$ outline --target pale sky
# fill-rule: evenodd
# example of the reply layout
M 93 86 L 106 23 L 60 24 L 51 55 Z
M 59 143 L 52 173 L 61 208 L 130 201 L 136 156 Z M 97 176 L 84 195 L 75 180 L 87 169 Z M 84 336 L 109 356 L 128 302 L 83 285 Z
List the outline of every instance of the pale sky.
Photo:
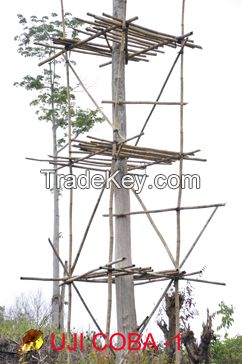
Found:
M 207 280 L 225 282 L 226 287 L 193 283 L 195 297 L 200 314 L 194 324 L 199 331 L 208 306 L 211 312 L 217 309 L 221 299 L 235 307 L 235 323 L 231 331 L 232 336 L 240 332 L 242 311 L 241 306 L 241 236 L 240 232 L 241 182 L 240 154 L 241 136 L 241 88 L 242 82 L 241 23 L 242 3 L 238 0 L 186 0 L 185 32 L 194 31 L 192 39 L 204 50 L 188 50 L 185 54 L 185 100 L 189 103 L 185 110 L 185 151 L 201 149 L 200 157 L 208 159 L 206 163 L 185 164 L 186 173 L 200 173 L 202 185 L 200 190 L 184 191 L 183 205 L 198 205 L 214 203 L 226 203 L 226 207 L 220 208 L 184 267 L 187 272 L 197 271 L 206 266 L 203 278 Z M 52 253 L 47 241 L 48 237 L 52 238 L 52 201 L 50 193 L 44 187 L 44 179 L 39 172 L 43 165 L 28 161 L 26 157 L 44 157 L 51 152 L 51 127 L 38 120 L 29 104 L 33 96 L 26 91 L 14 87 L 12 82 L 19 81 L 25 74 L 38 72 L 37 60 L 22 58 L 16 51 L 17 45 L 13 38 L 22 31 L 15 14 L 48 16 L 53 11 L 60 14 L 60 4 L 58 0 L 35 2 L 24 0 L 5 3 L 1 25 L 2 43 L 1 68 L 2 97 L 1 186 L 1 204 L 2 240 L 0 274 L 1 290 L 0 305 L 8 305 L 14 302 L 16 295 L 41 289 L 47 299 L 51 296 L 52 283 L 21 281 L 19 276 L 51 277 L 52 271 Z M 127 69 L 127 100 L 155 100 L 177 51 L 168 49 L 165 55 L 160 55 L 146 64 L 130 64 Z M 128 0 L 128 17 L 139 16 L 137 23 L 162 32 L 180 35 L 181 0 L 151 0 L 147 3 L 136 0 Z M 133 216 L 132 221 L 133 261 L 137 266 L 149 265 L 159 270 L 170 268 L 165 252 L 145 218 Z M 162 149 L 178 150 L 179 109 L 157 108 L 140 145 Z M 108 212 L 108 193 L 106 192 L 88 239 L 76 272 L 80 274 L 107 262 L 108 221 L 101 215 Z M 80 55 L 77 68 L 80 77 L 99 103 L 103 100 L 111 99 L 110 67 L 100 69 L 98 65 L 104 61 L 100 58 L 96 59 Z M 97 195 L 98 191 L 77 191 L 75 202 L 74 250 L 78 246 Z M 101 326 L 105 328 L 106 302 L 106 287 L 80 283 L 80 290 Z M 182 254 L 184 255 L 208 218 L 210 211 L 186 212 L 182 220 Z M 136 288 L 138 324 L 148 315 L 159 298 L 165 285 L 159 283 Z M 97 14 L 112 12 L 112 0 L 92 0 L 80 2 L 70 0 L 65 2 L 65 10 L 78 17 L 87 18 L 87 11 Z M 141 195 L 149 209 L 175 207 L 177 191 L 150 191 L 146 188 Z M 128 109 L 128 137 L 138 134 L 151 107 L 143 106 L 136 108 L 132 105 Z M 174 216 L 162 214 L 153 217 L 174 249 L 175 233 Z M 81 303 L 75 298 L 74 303 L 73 326 L 79 329 L 86 329 L 91 320 L 87 317 Z M 179 73 L 177 68 L 163 96 L 163 101 L 179 101 Z M 62 259 L 67 259 L 67 210 L 64 195 L 62 205 Z M 105 123 L 88 134 L 111 139 L 110 127 Z M 78 89 L 78 99 L 81 107 L 92 107 L 84 93 Z M 131 210 L 141 209 L 133 198 Z M 104 110 L 111 118 L 111 106 L 105 105 Z M 177 163 L 172 169 L 173 173 L 179 172 Z M 153 319 L 149 331 L 156 330 Z M 115 331 L 115 315 L 112 324 Z

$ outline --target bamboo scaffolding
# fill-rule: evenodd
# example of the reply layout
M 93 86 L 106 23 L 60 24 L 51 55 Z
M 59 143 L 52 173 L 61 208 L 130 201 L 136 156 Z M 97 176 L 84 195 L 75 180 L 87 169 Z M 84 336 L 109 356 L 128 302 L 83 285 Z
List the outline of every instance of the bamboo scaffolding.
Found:
M 185 48 L 202 48 L 189 39 L 193 32 L 184 34 L 184 22 L 185 0 L 182 3 L 181 36 L 176 36 L 160 32 L 132 23 L 139 18 L 137 16 L 126 21 L 120 18 L 103 13 L 103 16 L 87 13 L 95 21 L 76 19 L 91 26 L 84 31 L 77 29 L 75 30 L 87 36 L 84 40 L 76 39 L 66 39 L 65 34 L 63 0 L 61 0 L 63 23 L 63 38 L 53 40 L 53 44 L 37 43 L 35 44 L 60 51 L 39 63 L 41 65 L 51 61 L 62 55 L 66 62 L 68 112 L 68 143 L 58 150 L 58 154 L 68 146 L 68 156 L 48 157 L 51 159 L 44 159 L 26 158 L 37 161 L 48 162 L 56 167 L 55 171 L 68 166 L 71 175 L 74 168 L 104 172 L 108 171 L 113 175 L 115 160 L 123 158 L 127 160 L 128 171 L 135 169 L 144 169 L 155 164 L 170 164 L 179 160 L 179 176 L 182 177 L 184 160 L 197 161 L 205 161 L 205 159 L 196 158 L 195 154 L 200 150 L 184 153 L 183 136 L 183 113 L 185 104 L 184 99 L 183 71 L 184 65 L 183 54 Z M 225 285 L 225 283 L 190 278 L 191 276 L 202 273 L 199 271 L 187 273 L 181 269 L 193 250 L 219 207 L 225 206 L 225 204 L 215 204 L 185 207 L 181 205 L 182 197 L 182 189 L 179 185 L 176 208 L 148 210 L 139 195 L 133 191 L 144 211 L 129 211 L 117 214 L 113 213 L 113 183 L 111 187 L 109 201 L 109 213 L 102 216 L 109 217 L 109 242 L 108 263 L 78 275 L 73 273 L 78 261 L 105 189 L 107 183 L 104 183 L 86 227 L 75 258 L 72 264 L 72 226 L 73 192 L 71 188 L 70 192 L 69 213 L 69 256 L 68 267 L 64 264 L 49 238 L 49 242 L 64 271 L 63 277 L 53 278 L 20 277 L 24 280 L 49 281 L 58 281 L 63 288 L 68 284 L 69 296 L 68 319 L 68 332 L 70 332 L 71 318 L 72 286 L 76 292 L 98 330 L 102 333 L 101 329 L 76 286 L 76 282 L 87 283 L 103 283 L 108 284 L 106 330 L 108 339 L 110 332 L 112 305 L 112 285 L 122 277 L 131 276 L 136 285 L 140 285 L 165 281 L 170 281 L 151 313 L 146 317 L 138 328 L 140 334 L 144 331 L 156 311 L 170 288 L 174 284 L 175 294 L 176 332 L 179 332 L 179 280 L 191 281 L 219 285 Z M 167 47 L 179 49 L 178 53 L 155 101 L 132 101 L 120 100 L 117 91 L 116 100 L 103 100 L 102 104 L 111 104 L 114 108 L 114 126 L 84 85 L 68 59 L 68 51 L 107 58 L 112 58 L 113 49 L 110 42 L 120 44 L 120 63 L 122 51 L 125 55 L 127 64 L 129 60 L 137 62 L 148 62 L 149 58 L 161 53 Z M 124 261 L 125 257 L 113 261 L 114 217 L 122 217 L 139 214 L 145 214 L 162 243 L 175 269 L 155 271 L 150 267 L 137 267 L 133 264 L 113 266 Z M 114 141 L 88 136 L 91 142 L 78 140 L 78 134 L 75 138 L 71 137 L 70 73 L 70 68 L 82 87 L 97 109 L 112 128 L 115 134 Z M 180 106 L 180 145 L 179 152 L 140 147 L 137 146 L 154 111 L 157 106 Z M 180 264 L 181 232 L 181 210 L 215 208 L 185 256 Z M 117 111 L 119 105 L 153 105 L 148 115 L 139 134 L 130 138 L 125 138 L 116 132 Z M 169 212 L 173 210 L 176 214 L 177 237 L 176 242 L 176 257 L 172 255 L 168 245 L 151 216 L 152 213 Z M 179 59 L 180 59 L 180 102 L 161 102 L 160 99 Z M 180 353 L 176 349 L 176 364 L 180 364 Z M 125 144 L 136 138 L 135 146 Z M 99 66 L 109 65 L 113 61 L 109 61 Z M 75 154 L 81 154 L 82 158 L 72 156 Z M 72 147 L 78 149 L 72 151 Z M 121 68 L 119 63 L 119 73 Z

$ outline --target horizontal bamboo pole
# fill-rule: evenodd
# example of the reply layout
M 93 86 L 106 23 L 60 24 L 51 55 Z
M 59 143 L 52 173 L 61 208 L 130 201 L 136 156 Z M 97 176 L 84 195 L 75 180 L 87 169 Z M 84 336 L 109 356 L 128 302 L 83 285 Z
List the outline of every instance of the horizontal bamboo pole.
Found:
M 118 104 L 123 105 L 121 104 L 132 105 L 140 104 L 149 105 L 154 105 L 171 106 L 175 105 L 179 106 L 183 105 L 187 105 L 189 103 L 171 102 L 165 102 L 141 101 L 117 101 L 119 102 L 104 100 L 101 102 L 104 104 Z
M 113 265 L 121 262 L 127 259 L 126 257 L 121 257 L 123 258 L 119 258 L 113 261 L 109 262 L 105 265 L 105 267 L 109 267 Z
M 112 141 L 105 139 L 100 138 L 88 135 L 87 138 L 98 141 L 103 142 L 110 143 L 108 144 L 112 143 Z M 78 141 L 82 142 L 82 141 L 77 139 L 76 141 Z
M 212 204 L 210 205 L 204 205 L 181 207 L 170 208 L 153 210 L 141 211 L 128 212 L 120 214 L 114 214 L 111 216 L 117 217 L 121 217 L 130 215 L 145 214 L 158 213 L 174 211 L 178 211 L 195 209 L 199 209 L 217 207 L 222 207 L 226 205 L 227 204 Z M 103 214 L 104 217 L 108 217 L 110 215 L 108 214 Z
M 147 280 L 142 282 L 143 281 L 136 282 L 135 281 L 134 286 L 145 285 L 147 284 L 167 281 L 173 278 L 171 277 L 166 277 L 164 278 L 157 278 L 153 279 L 151 278 L 147 278 Z
M 141 133 L 132 137 L 128 138 L 127 138 L 123 140 L 122 140 L 116 144 L 118 145 L 126 143 L 129 141 L 130 141 L 139 137 L 144 134 Z
M 47 281 L 51 282 L 58 281 L 64 281 L 68 278 L 49 278 L 33 277 L 20 277 L 20 280 L 25 280 L 38 281 L 42 281 L 47 282 Z
M 112 61 L 108 61 L 110 62 L 103 63 L 98 66 L 101 68 L 112 64 Z M 147 59 L 137 59 L 137 61 L 149 62 L 149 60 Z M 132 59 L 132 61 L 136 61 L 136 59 Z
M 194 279 L 187 277 L 189 278 L 180 278 L 180 280 L 192 281 L 193 282 L 204 283 L 218 285 L 226 286 L 226 283 L 219 282 L 213 281 L 204 280 L 198 279 Z
M 87 12 L 87 15 L 94 18 L 94 19 L 107 21 L 108 22 L 110 23 L 110 21 L 108 21 L 104 18 L 100 16 L 98 16 L 89 12 Z M 124 20 L 116 18 L 118 19 L 113 20 L 111 23 L 114 25 L 118 25 L 120 28 L 120 26 L 123 27 L 123 21 Z M 134 16 L 136 17 L 130 18 L 130 19 L 125 21 L 127 25 L 128 23 L 129 25 L 133 22 L 139 19 L 138 16 Z

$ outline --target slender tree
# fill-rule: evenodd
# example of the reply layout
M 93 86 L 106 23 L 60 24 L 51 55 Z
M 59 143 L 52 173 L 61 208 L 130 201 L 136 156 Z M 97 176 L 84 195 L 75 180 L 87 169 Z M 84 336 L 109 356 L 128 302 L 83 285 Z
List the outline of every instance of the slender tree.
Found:
M 39 120 L 43 120 L 51 123 L 52 129 L 52 151 L 53 157 L 56 161 L 58 154 L 58 149 L 65 143 L 67 134 L 66 130 L 68 122 L 67 119 L 67 90 L 66 86 L 61 84 L 61 77 L 57 72 L 57 66 L 65 59 L 58 59 L 48 63 L 46 67 L 40 69 L 40 73 L 36 75 L 26 75 L 21 81 L 14 84 L 27 90 L 35 92 L 35 96 L 30 105 L 34 106 Z M 48 16 L 44 16 L 40 18 L 36 16 L 32 16 L 27 20 L 23 15 L 19 14 L 18 19 L 23 28 L 23 32 L 14 38 L 18 43 L 18 53 L 25 57 L 32 57 L 37 59 L 41 59 L 52 56 L 56 49 L 47 46 L 52 43 L 53 38 L 63 37 L 63 31 L 62 22 L 58 20 L 56 12 Z M 75 105 L 75 95 L 71 89 L 71 96 L 72 105 L 71 112 L 73 131 L 74 137 L 91 129 L 96 122 L 100 122 L 103 120 L 98 115 L 96 110 L 83 110 Z M 59 328 L 63 329 L 63 305 L 58 282 L 53 282 L 52 311 L 52 321 L 53 325 Z M 54 209 L 53 222 L 53 243 L 56 250 L 59 254 L 59 241 L 60 237 L 59 216 L 59 200 L 60 192 L 56 185 L 56 172 L 55 170 L 53 181 L 53 205 Z M 80 25 L 70 13 L 66 13 L 64 17 L 65 21 L 66 31 L 70 37 L 74 38 L 77 34 L 75 29 Z M 59 262 L 53 253 L 53 278 L 59 278 Z

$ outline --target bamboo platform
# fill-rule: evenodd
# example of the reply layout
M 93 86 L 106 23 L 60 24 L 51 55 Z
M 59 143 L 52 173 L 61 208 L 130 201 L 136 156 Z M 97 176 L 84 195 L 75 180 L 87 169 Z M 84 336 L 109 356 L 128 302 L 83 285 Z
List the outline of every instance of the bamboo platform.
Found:
M 40 65 L 46 63 L 62 54 L 67 50 L 72 50 L 75 52 L 91 55 L 112 58 L 112 44 L 115 43 L 121 44 L 126 53 L 125 62 L 132 61 L 138 62 L 141 61 L 149 62 L 148 57 L 156 56 L 159 53 L 164 53 L 163 48 L 166 47 L 176 48 L 187 47 L 192 49 L 197 48 L 201 49 L 202 47 L 196 44 L 188 38 L 194 33 L 191 32 L 181 36 L 172 35 L 156 31 L 133 23 L 139 17 L 134 17 L 125 21 L 119 18 L 103 13 L 103 16 L 87 13 L 93 20 L 92 21 L 84 19 L 76 18 L 81 24 L 89 25 L 84 30 L 80 29 L 74 29 L 81 35 L 86 35 L 87 37 L 83 39 L 75 39 L 59 38 L 53 39 L 53 47 L 62 50 L 48 59 L 41 62 Z M 99 66 L 101 67 L 112 63 L 112 60 Z M 51 47 L 51 45 L 42 45 Z
M 113 142 L 109 141 L 93 140 L 89 142 L 81 140 L 76 140 L 73 147 L 78 149 L 82 153 L 87 153 L 90 157 L 98 154 L 99 155 L 110 157 L 109 162 L 111 164 L 111 157 L 118 158 L 116 157 L 123 158 L 131 159 L 136 165 L 129 164 L 127 168 L 139 168 L 137 163 L 154 162 L 152 163 L 170 164 L 181 159 L 197 161 L 207 161 L 204 159 L 194 157 L 196 152 L 200 151 L 198 150 L 187 153 L 180 154 L 179 152 L 170 151 L 151 148 L 134 146 L 121 142 L 116 144 L 116 151 L 117 152 L 113 153 Z
M 70 276 L 66 276 L 58 278 L 51 278 L 29 277 L 21 277 L 21 280 L 53 281 L 60 281 L 60 286 L 68 284 L 73 284 L 74 282 L 99 283 L 108 283 L 108 278 L 111 274 L 111 280 L 112 284 L 115 284 L 115 278 L 123 276 L 132 275 L 135 285 L 139 285 L 158 282 L 172 279 L 173 280 L 179 279 L 190 280 L 197 282 L 214 284 L 219 285 L 226 285 L 222 282 L 207 281 L 199 278 L 192 279 L 191 276 L 197 275 L 201 276 L 202 270 L 194 272 L 188 273 L 186 271 L 178 269 L 158 271 L 156 272 L 150 267 L 136 267 L 135 264 L 118 268 L 113 266 L 118 261 L 123 261 L 127 258 L 122 258 L 118 260 L 91 270 L 87 272 L 80 275 Z
M 170 165 L 173 163 L 182 159 L 190 161 L 200 161 L 205 162 L 205 159 L 195 157 L 195 154 L 201 150 L 192 151 L 187 153 L 182 153 L 177 152 L 144 147 L 140 147 L 128 144 L 125 142 L 134 138 L 132 138 L 119 142 L 120 143 L 87 136 L 91 139 L 95 139 L 90 142 L 82 140 L 72 139 L 72 146 L 71 157 L 63 156 L 54 157 L 50 155 L 48 159 L 43 159 L 27 158 L 27 159 L 50 163 L 50 164 L 55 165 L 58 169 L 70 166 L 77 168 L 104 172 L 111 169 L 112 159 L 123 158 L 127 159 L 127 171 L 138 170 L 143 170 L 150 166 L 157 164 L 166 165 Z M 112 148 L 115 143 L 116 149 Z

